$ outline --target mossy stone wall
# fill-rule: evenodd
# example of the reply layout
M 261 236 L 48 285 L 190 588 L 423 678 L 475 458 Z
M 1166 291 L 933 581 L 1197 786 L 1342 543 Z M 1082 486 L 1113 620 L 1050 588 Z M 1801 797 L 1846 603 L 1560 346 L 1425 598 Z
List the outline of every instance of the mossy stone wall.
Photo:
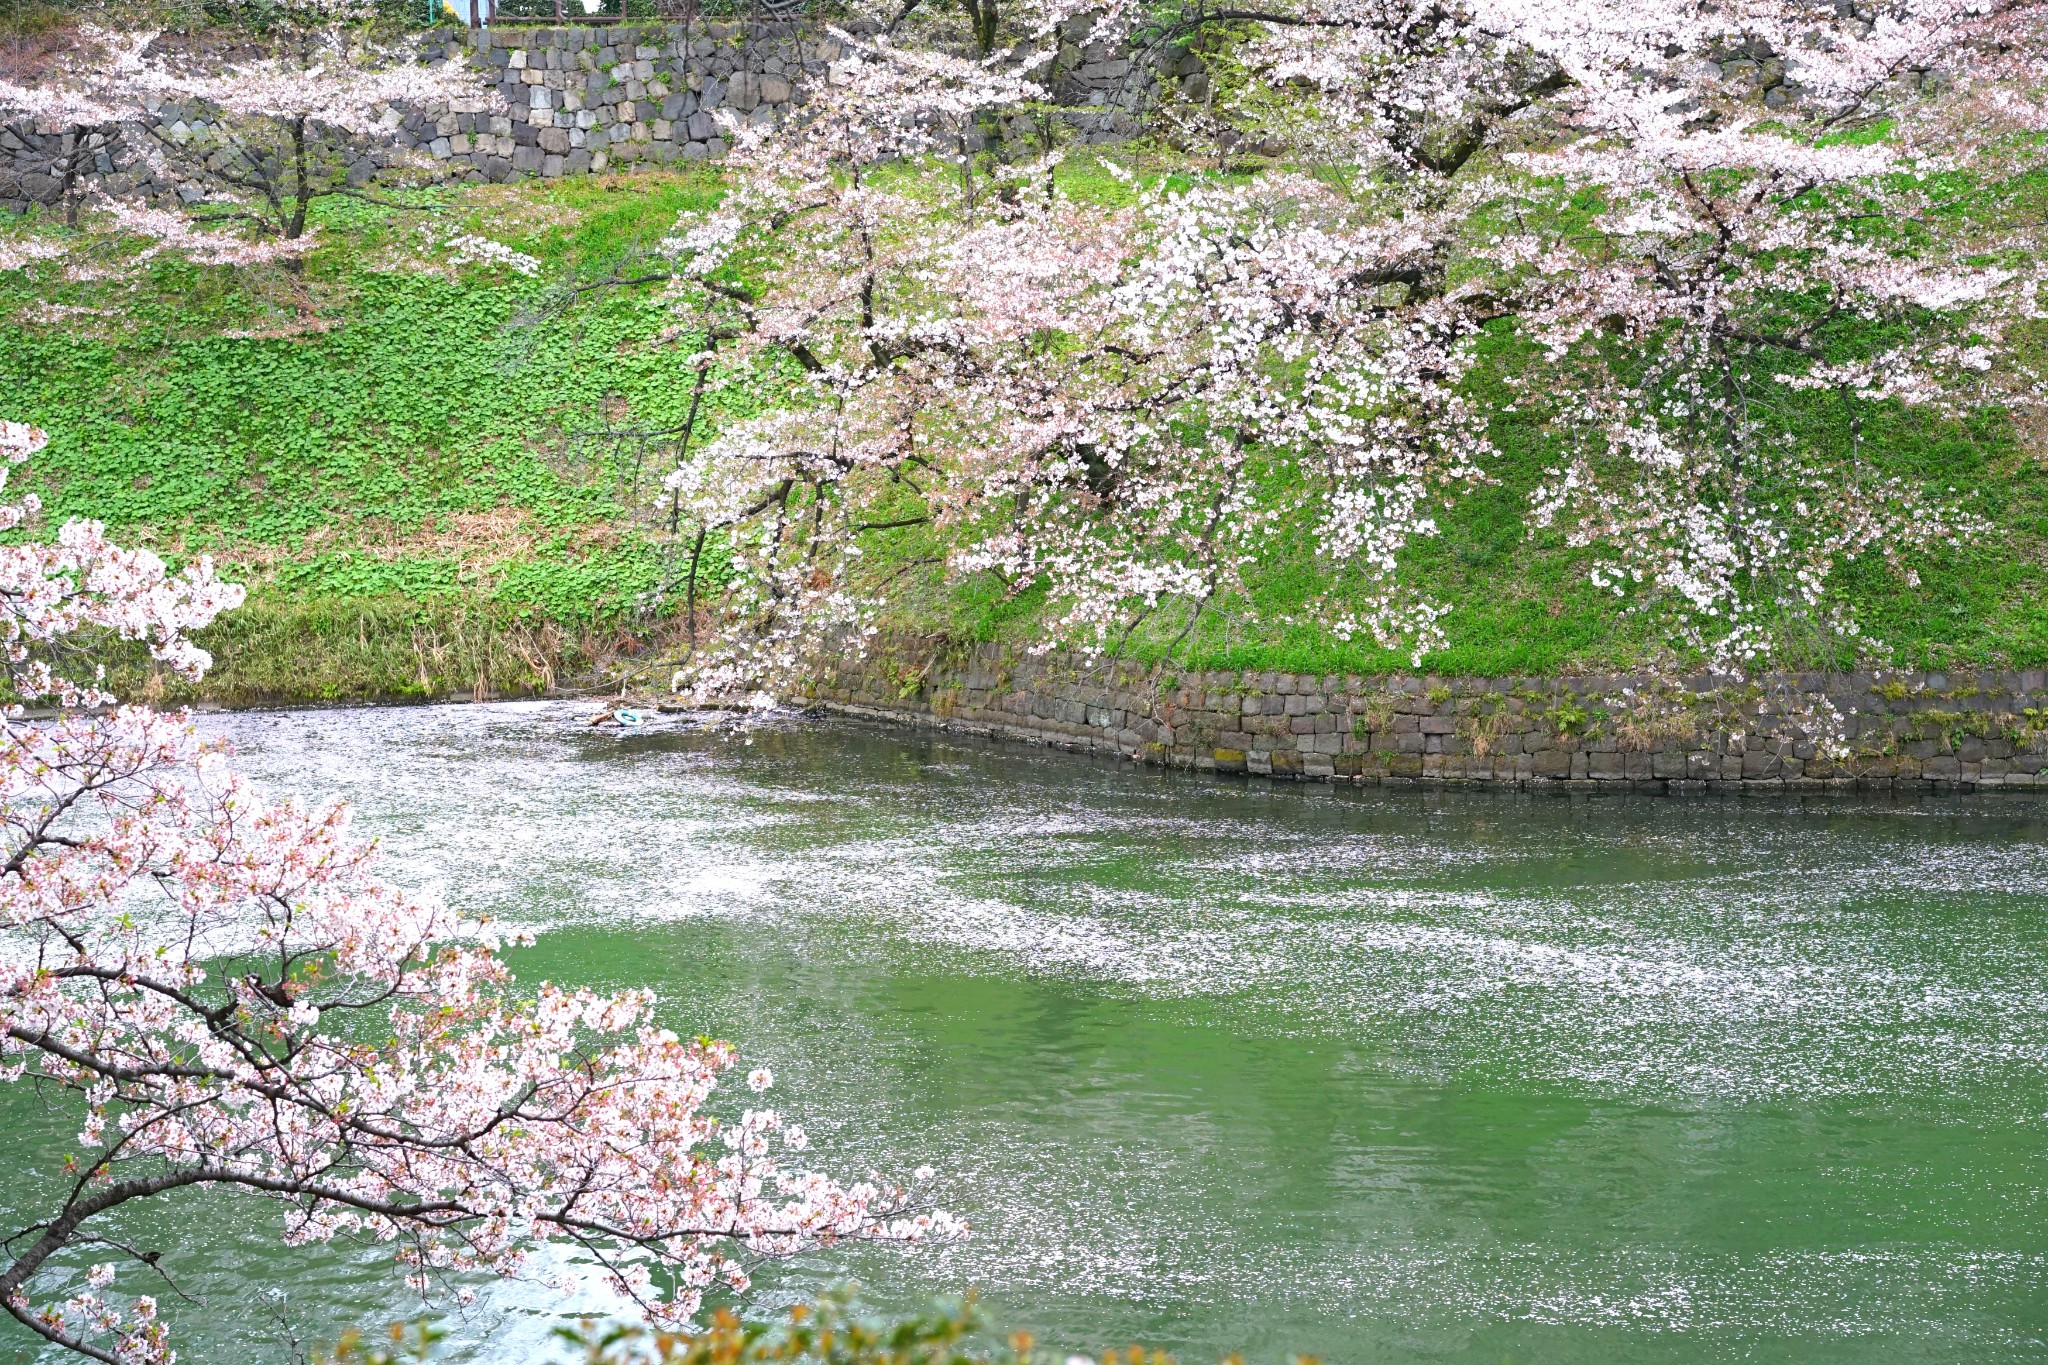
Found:
M 1624 676 L 1538 677 L 1334 676 L 1218 671 L 1176 675 L 1168 669 L 1069 656 L 1036 656 L 992 644 L 964 649 L 896 641 L 811 686 L 810 701 L 828 710 L 1035 742 L 1172 767 L 1306 780 L 1621 790 L 1952 790 L 2048 787 L 2048 671 L 1783 674 L 1740 686 L 1705 676 L 1667 687 Z

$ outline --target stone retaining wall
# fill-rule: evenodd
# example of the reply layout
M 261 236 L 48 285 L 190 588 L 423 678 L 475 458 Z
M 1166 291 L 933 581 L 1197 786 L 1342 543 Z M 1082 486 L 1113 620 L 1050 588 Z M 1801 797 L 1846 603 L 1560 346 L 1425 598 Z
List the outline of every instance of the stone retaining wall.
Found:
M 546 28 L 503 28 L 490 32 L 437 34 L 430 42 L 431 57 L 471 62 L 511 108 L 509 116 L 478 118 L 410 115 L 396 133 L 400 147 L 423 146 L 436 158 L 497 181 L 520 174 L 559 175 L 717 157 L 727 150 L 715 118 L 724 109 L 753 124 L 777 123 L 803 104 L 805 87 L 843 54 L 841 42 L 822 26 L 732 21 L 699 21 L 688 24 Z M 1147 63 L 1124 51 L 1066 40 L 1034 75 L 1051 91 L 1084 142 L 1134 136 L 1163 81 L 1195 79 L 1201 62 L 1180 52 Z M 997 131 L 1023 154 L 1032 133 L 1020 120 L 1002 120 Z
M 806 87 L 841 55 L 841 42 L 819 26 L 736 20 L 662 24 L 443 30 L 422 36 L 421 60 L 464 62 L 478 73 L 477 99 L 443 107 L 387 109 L 382 123 L 388 140 L 365 146 L 348 171 L 351 182 L 368 183 L 394 173 L 413 179 L 421 153 L 438 163 L 440 179 L 460 183 L 595 173 L 721 157 L 727 147 L 716 120 L 725 111 L 753 124 L 780 121 L 802 107 Z M 148 122 L 103 129 L 107 149 L 74 166 L 72 131 L 0 114 L 0 208 L 17 211 L 58 202 L 64 170 L 73 167 L 92 188 L 113 195 L 145 197 L 167 206 L 197 200 L 201 191 L 134 153 L 158 134 L 176 142 L 204 133 L 211 111 L 167 102 L 150 108 Z M 1189 88 L 1203 80 L 1200 58 L 1173 51 L 1148 58 L 1068 39 L 1034 75 L 1052 91 L 1079 141 L 1103 142 L 1135 135 L 1162 87 L 1176 81 Z M 241 59 L 257 54 L 246 38 L 228 44 L 197 35 L 171 37 L 198 58 Z M 1020 114 L 999 118 L 995 133 L 1020 156 L 1031 153 L 1034 131 Z M 491 109 L 493 91 L 507 107 Z
M 811 688 L 810 700 L 827 710 L 1035 742 L 1174 767 L 1305 780 L 1651 791 L 1827 789 L 1951 790 L 2048 788 L 2048 671 L 1786 675 L 1757 686 L 1729 687 L 1696 678 L 1693 689 L 1648 696 L 1638 681 L 1620 677 L 1500 678 L 1321 676 L 1266 672 L 1177 672 L 1122 663 L 1030 656 L 990 645 L 964 651 L 899 642 Z M 1834 757 L 1815 738 L 1814 716 L 1831 710 L 1849 754 Z
M 400 147 L 420 147 L 451 168 L 469 168 L 470 177 L 500 181 L 524 174 L 556 177 L 628 166 L 716 158 L 727 150 L 716 117 L 723 110 L 750 124 L 775 123 L 792 111 L 806 78 L 820 76 L 841 51 L 837 39 L 779 24 L 710 21 L 688 24 L 575 28 L 520 28 L 436 37 L 444 59 L 469 62 L 509 106 L 507 114 L 466 116 L 452 111 L 415 111 L 393 130 Z

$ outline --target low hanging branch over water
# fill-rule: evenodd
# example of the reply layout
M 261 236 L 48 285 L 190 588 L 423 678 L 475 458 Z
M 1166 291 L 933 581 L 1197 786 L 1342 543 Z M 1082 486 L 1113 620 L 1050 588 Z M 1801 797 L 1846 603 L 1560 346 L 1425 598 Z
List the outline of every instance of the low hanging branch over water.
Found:
M 170 1337 L 152 1294 L 112 1295 L 123 1266 L 174 1289 L 179 1247 L 141 1248 L 108 1234 L 108 1219 L 130 1205 L 196 1186 L 275 1201 L 290 1246 L 358 1235 L 394 1243 L 413 1286 L 469 1298 L 475 1274 L 557 1279 L 533 1253 L 550 1244 L 575 1247 L 655 1323 L 687 1323 L 709 1289 L 746 1290 L 749 1261 L 848 1238 L 909 1242 L 959 1235 L 963 1226 L 905 1186 L 836 1180 L 793 1164 L 808 1138 L 771 1108 L 716 1117 L 717 1090 L 737 1058 L 728 1044 L 680 1037 L 656 1021 L 652 993 L 519 988 L 500 957 L 497 929 L 374 880 L 375 846 L 351 837 L 346 808 L 268 801 L 182 716 L 114 703 L 88 661 L 110 638 L 139 642 L 163 668 L 196 679 L 211 662 L 188 636 L 243 599 L 203 558 L 175 575 L 154 555 L 109 544 L 96 523 L 72 521 L 52 541 L 0 548 L 0 627 L 13 706 L 0 720 L 5 865 L 0 868 L 0 1081 L 48 1086 L 74 1106 L 80 1126 L 46 1215 L 0 1240 L 0 1307 L 45 1340 L 92 1359 L 134 1365 L 171 1359 Z M 67 1286 L 60 1253 L 100 1245 L 118 1254 Z M 43 445 L 42 432 L 5 422 L 0 452 L 15 463 Z M 0 529 L 25 526 L 39 510 L 33 497 L 0 508 Z M 745 1078 L 756 1094 L 774 1079 L 759 1068 Z M 53 718 L 28 720 L 23 703 L 56 709 Z

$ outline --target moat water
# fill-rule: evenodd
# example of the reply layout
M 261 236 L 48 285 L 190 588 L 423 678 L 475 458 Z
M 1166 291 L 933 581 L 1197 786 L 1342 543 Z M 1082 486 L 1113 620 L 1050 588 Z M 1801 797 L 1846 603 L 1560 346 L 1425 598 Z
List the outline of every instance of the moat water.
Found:
M 1340 790 L 1161 773 L 1045 751 L 790 717 L 741 734 L 680 721 L 629 735 L 591 731 L 577 706 L 535 704 L 239 715 L 211 720 L 268 788 L 348 798 L 387 849 L 386 875 L 540 932 L 514 962 L 522 976 L 602 986 L 652 983 L 679 1030 L 723 1035 L 777 1074 L 777 1105 L 811 1132 L 818 1165 L 849 1174 L 930 1166 L 976 1236 L 943 1250 L 831 1249 L 764 1272 L 751 1312 L 854 1280 L 878 1309 L 975 1289 L 995 1320 L 1065 1351 L 1146 1342 L 1200 1363 L 1235 1350 L 1260 1363 L 1308 1352 L 1331 1362 L 2017 1362 L 2048 1356 L 2048 799 L 1600 798 Z M 196 1307 L 162 1294 L 187 1365 L 283 1361 L 347 1327 L 417 1317 L 380 1247 L 280 1248 L 275 1207 L 198 1195 L 128 1220 L 127 1232 L 161 1241 Z M 451 1360 L 539 1362 L 553 1326 L 609 1305 L 500 1285 L 449 1326 Z M 76 1119 L 15 1093 L 0 1110 L 0 1216 L 27 1221 L 27 1176 L 67 1143 Z M 0 1360 L 44 1359 L 7 1323 Z

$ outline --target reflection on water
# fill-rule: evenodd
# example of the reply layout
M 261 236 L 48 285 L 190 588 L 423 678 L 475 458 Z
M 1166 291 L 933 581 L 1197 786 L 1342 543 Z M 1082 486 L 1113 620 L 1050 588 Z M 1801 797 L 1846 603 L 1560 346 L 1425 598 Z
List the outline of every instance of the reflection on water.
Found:
M 2047 804 L 2022 796 L 1911 802 L 1783 797 L 1697 800 L 1361 792 L 1199 779 L 1021 748 L 790 719 L 741 735 L 695 726 L 594 734 L 575 707 L 538 704 L 236 716 L 218 723 L 266 784 L 351 799 L 387 847 L 389 876 L 545 932 L 521 974 L 595 984 L 656 983 L 680 1027 L 723 1034 L 778 1071 L 778 1097 L 839 1171 L 939 1166 L 978 1237 L 947 1251 L 825 1253 L 764 1277 L 770 1304 L 852 1275 L 885 1305 L 977 1286 L 998 1317 L 1066 1347 L 1154 1341 L 1201 1360 L 1235 1347 L 1269 1360 L 1299 1349 L 1336 1361 L 2020 1361 L 2048 1357 L 2047 1168 Z M 390 1294 L 379 1251 L 274 1254 L 271 1220 L 227 1201 L 198 1199 L 154 1217 L 205 1233 L 180 1259 L 212 1296 L 180 1322 L 188 1361 L 283 1359 L 246 1278 L 249 1265 L 302 1264 L 288 1312 L 308 1336 L 415 1310 Z M 459 1329 L 470 1359 L 522 1359 L 565 1306 L 505 1289 Z M 23 1136 L 50 1121 L 13 1102 L 1 1122 Z

